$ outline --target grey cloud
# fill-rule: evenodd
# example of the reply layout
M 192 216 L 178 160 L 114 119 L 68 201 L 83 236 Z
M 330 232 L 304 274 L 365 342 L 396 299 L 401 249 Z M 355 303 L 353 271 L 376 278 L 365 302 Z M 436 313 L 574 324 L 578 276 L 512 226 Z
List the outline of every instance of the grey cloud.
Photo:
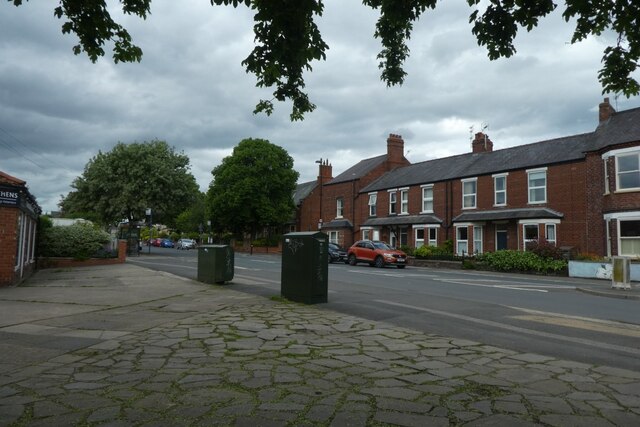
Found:
M 469 126 L 489 122 L 488 132 L 497 148 L 593 130 L 601 97 L 597 77 L 604 39 L 568 46 L 564 42 L 573 29 L 554 17 L 530 34 L 522 32 L 515 41 L 519 52 L 512 58 L 489 62 L 485 49 L 476 45 L 467 21 L 470 9 L 463 3 L 442 2 L 415 24 L 406 69 L 409 74 L 403 86 L 387 88 L 381 80 L 376 56 L 381 47 L 373 37 L 377 13 L 354 1 L 325 3 L 325 13 L 318 23 L 329 46 L 326 62 L 313 62 L 313 72 L 305 74 L 307 92 L 318 109 L 301 122 L 289 122 L 290 103 L 278 103 L 273 117 L 251 114 L 258 99 L 271 99 L 270 90 L 255 88 L 256 79 L 239 64 L 253 48 L 252 10 L 210 6 L 208 2 L 191 2 L 179 7 L 173 2 L 152 2 L 152 14 L 146 21 L 126 16 L 121 19 L 145 54 L 140 64 L 112 64 L 108 56 L 92 65 L 85 55 L 75 56 L 70 52 L 76 37 L 60 34 L 61 22 L 52 16 L 52 6 L 29 2 L 17 9 L 5 3 L 0 14 L 0 127 L 19 139 L 19 144 L 0 130 L 0 170 L 25 179 L 45 210 L 55 209 L 60 195 L 68 192 L 73 179 L 81 174 L 87 161 L 101 150 L 108 150 L 116 143 L 161 139 L 190 156 L 192 171 L 203 191 L 209 186 L 211 170 L 245 137 L 264 138 L 285 148 L 294 159 L 301 181 L 316 179 L 318 168 L 315 159 L 330 159 L 335 175 L 361 159 L 385 153 L 388 133 L 402 133 L 412 162 L 469 151 Z M 638 98 L 619 101 L 619 110 L 640 106 Z M 37 162 L 52 159 L 46 170 L 24 159 L 26 155 Z M 23 147 L 23 155 L 14 152 L 1 142 Z

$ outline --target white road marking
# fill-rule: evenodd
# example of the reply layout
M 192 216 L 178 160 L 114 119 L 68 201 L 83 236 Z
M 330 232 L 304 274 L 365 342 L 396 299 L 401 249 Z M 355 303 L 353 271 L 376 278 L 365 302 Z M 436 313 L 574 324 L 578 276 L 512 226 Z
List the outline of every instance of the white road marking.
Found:
M 609 350 L 617 351 L 637 356 L 640 356 L 640 349 L 627 347 L 579 338 L 540 331 L 525 328 L 483 319 L 474 318 L 469 316 L 409 305 L 392 301 L 382 300 L 373 300 L 379 303 L 399 307 L 406 308 L 461 320 L 496 328 L 508 330 L 513 332 L 531 335 L 573 343 Z
M 444 279 L 438 278 L 434 279 L 445 283 L 452 283 L 464 285 L 469 286 L 484 287 L 506 289 L 522 291 L 537 292 L 548 293 L 548 290 L 543 289 L 531 288 L 530 285 L 525 285 L 520 288 L 518 284 L 510 285 L 484 284 L 475 282 L 467 281 L 463 281 L 451 279 Z

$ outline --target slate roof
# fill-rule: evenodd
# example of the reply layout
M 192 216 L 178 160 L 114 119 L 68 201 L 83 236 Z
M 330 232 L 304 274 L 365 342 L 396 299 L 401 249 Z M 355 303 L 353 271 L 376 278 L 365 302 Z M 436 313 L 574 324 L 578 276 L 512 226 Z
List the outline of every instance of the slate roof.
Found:
M 453 219 L 452 222 L 482 221 L 516 219 L 559 219 L 565 216 L 561 213 L 548 208 L 525 208 L 523 209 L 506 209 L 486 211 L 474 211 L 464 212 Z
M 317 181 L 311 181 L 303 183 L 297 185 L 293 195 L 294 205 L 299 206 L 305 198 L 309 196 L 310 193 L 314 190 L 317 185 Z
M 435 215 L 400 215 L 387 217 L 373 218 L 368 219 L 361 225 L 366 226 L 379 226 L 400 225 L 423 224 L 441 224 L 443 221 Z
M 331 180 L 326 184 L 328 185 L 351 181 L 362 178 L 373 169 L 381 164 L 386 160 L 387 156 L 386 154 L 379 156 L 362 160 L 355 165 L 348 169 Z
M 585 152 L 596 151 L 622 143 L 640 141 L 640 108 L 614 113 L 609 120 L 599 125 L 594 132 L 587 133 L 538 142 L 484 153 L 470 153 L 416 163 L 405 167 L 398 168 L 382 176 L 360 191 L 362 193 L 406 186 L 432 183 L 454 179 L 459 179 L 515 170 L 532 168 L 585 159 Z
M 609 120 L 599 125 L 594 134 L 593 144 L 588 151 L 595 151 L 615 145 L 627 142 L 640 141 L 640 108 L 633 109 L 617 112 L 611 116 Z
M 512 170 L 531 168 L 581 159 L 585 158 L 584 151 L 587 144 L 591 145 L 593 134 L 583 134 L 561 138 L 489 152 L 477 153 L 470 153 L 426 161 L 396 169 L 384 175 L 361 190 L 362 193 L 412 185 L 427 184 L 436 182 L 490 174 Z

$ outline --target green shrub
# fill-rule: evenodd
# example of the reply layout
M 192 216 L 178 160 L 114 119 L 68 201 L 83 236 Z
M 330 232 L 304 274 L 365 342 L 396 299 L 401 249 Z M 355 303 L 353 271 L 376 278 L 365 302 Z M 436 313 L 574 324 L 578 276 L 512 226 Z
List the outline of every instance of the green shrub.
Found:
M 413 256 L 415 251 L 415 249 L 407 245 L 401 245 L 399 249 L 404 252 L 409 256 Z
M 414 255 L 419 258 L 427 258 L 431 256 L 440 256 L 447 255 L 445 256 L 454 255 L 445 241 L 445 244 L 441 246 L 427 246 L 429 245 L 422 246 L 414 250 Z
M 502 251 L 488 252 L 478 256 L 478 260 L 485 264 L 493 270 L 502 271 L 523 271 L 521 272 L 533 271 L 542 273 L 555 272 L 559 272 L 566 268 L 567 262 L 563 260 L 558 260 L 547 258 L 543 258 L 529 251 L 500 250 Z
M 476 269 L 476 264 L 474 260 L 467 258 L 468 259 L 464 259 L 462 263 L 462 268 L 465 269 Z
M 50 228 L 53 227 L 53 223 L 50 217 L 43 215 L 39 217 L 39 227 L 41 234 L 45 230 Z
M 89 224 L 78 223 L 70 226 L 54 226 L 44 229 L 40 243 L 39 252 L 41 256 L 50 257 L 72 257 L 78 259 L 86 259 L 100 253 L 103 248 L 104 244 L 108 243 L 110 239 L 109 234 Z

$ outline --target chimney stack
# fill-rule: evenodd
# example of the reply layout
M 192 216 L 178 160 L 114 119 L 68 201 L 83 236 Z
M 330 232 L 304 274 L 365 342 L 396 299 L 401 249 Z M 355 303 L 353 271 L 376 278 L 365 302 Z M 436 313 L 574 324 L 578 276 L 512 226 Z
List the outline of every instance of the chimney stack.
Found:
M 603 102 L 599 104 L 599 124 L 602 124 L 610 119 L 616 112 L 614 108 L 610 105 L 608 97 L 605 97 Z
M 405 163 L 404 156 L 404 141 L 401 135 L 395 134 L 389 134 L 389 137 L 387 139 L 387 160 L 389 163 L 399 165 Z
M 472 143 L 472 153 L 493 152 L 493 143 L 486 134 L 482 132 L 475 133 L 475 137 Z
M 319 170 L 318 181 L 324 183 L 322 184 L 329 182 L 333 178 L 332 173 L 332 165 L 330 164 L 328 159 L 325 160 L 321 159 L 315 163 L 319 163 Z

